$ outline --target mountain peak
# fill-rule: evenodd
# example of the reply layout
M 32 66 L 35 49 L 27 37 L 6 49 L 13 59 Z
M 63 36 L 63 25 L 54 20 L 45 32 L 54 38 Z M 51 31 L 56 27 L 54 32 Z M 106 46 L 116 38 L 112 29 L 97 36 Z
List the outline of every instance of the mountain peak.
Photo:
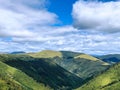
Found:
M 61 58 L 62 57 L 62 53 L 58 51 L 48 50 L 43 50 L 43 51 L 35 53 L 29 53 L 30 56 L 40 58 L 49 58 L 60 57 Z

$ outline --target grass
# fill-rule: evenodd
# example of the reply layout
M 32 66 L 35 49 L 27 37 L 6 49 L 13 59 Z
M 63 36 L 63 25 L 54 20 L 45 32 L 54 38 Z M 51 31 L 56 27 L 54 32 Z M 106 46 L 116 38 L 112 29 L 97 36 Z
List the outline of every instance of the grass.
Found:
M 50 61 L 56 63 L 65 69 L 74 74 L 75 74 L 80 77 L 84 79 L 86 79 L 92 77 L 94 75 L 103 71 L 109 67 L 109 64 L 105 62 L 104 62 L 101 60 L 89 55 L 81 53 L 68 51 L 58 51 L 60 52 L 56 51 L 47 50 L 37 53 L 35 53 L 27 54 L 35 58 L 49 58 Z
M 7 65 L 1 62 L 0 63 L 0 85 L 1 89 L 0 90 L 9 90 L 7 89 L 12 90 L 48 90 L 51 88 L 47 87 L 46 87 L 42 84 L 38 83 L 30 77 L 23 72 L 17 69 Z
M 31 77 L 38 82 L 41 82 L 45 84 L 46 85 L 48 85 L 55 89 L 61 89 L 62 87 L 67 88 L 65 87 L 69 88 L 73 88 L 78 87 L 82 79 L 81 79 L 75 75 L 67 71 L 56 64 L 52 62 L 52 64 L 49 60 L 39 59 L 35 59 L 32 61 L 20 61 L 22 60 L 16 61 L 7 61 L 6 63 L 11 66 L 12 66 L 21 70 Z
M 90 81 L 81 87 L 75 90 L 119 90 L 120 84 L 120 76 L 119 78 L 120 74 L 120 70 L 119 72 L 120 64 L 120 63 L 112 67 L 108 70 L 102 74 L 101 74 Z
M 29 55 L 36 58 L 51 58 L 58 57 L 62 58 L 62 53 L 57 51 L 47 50 L 42 51 L 37 53 L 28 53 L 28 55 Z
M 23 86 L 27 87 L 34 90 L 44 90 L 45 87 L 45 90 L 49 90 L 49 86 L 50 87 L 56 90 L 57 89 L 63 89 L 67 90 L 68 89 L 72 89 L 77 87 L 81 84 L 83 80 L 79 77 L 74 74 L 71 73 L 66 70 L 55 63 L 50 61 L 52 60 L 51 59 L 41 58 L 34 58 L 24 54 L 10 55 L 6 54 L 8 55 L 1 55 L 0 58 L 1 58 L 0 60 L 9 66 L 9 68 L 4 71 L 6 71 L 10 73 L 9 75 L 11 76 L 18 82 Z M 15 68 L 11 68 L 10 66 L 14 67 Z
M 18 54 L 1 54 L 0 57 L 0 61 L 2 61 L 2 63 L 6 65 L 7 64 L 8 69 L 3 69 L 6 71 L 2 71 L 8 73 L 7 75 L 19 85 L 26 89 L 31 90 L 48 90 L 52 88 L 52 89 L 59 90 L 71 90 L 76 88 L 80 86 L 85 82 L 86 82 L 92 78 L 90 77 L 92 77 L 102 72 L 108 68 L 110 66 L 104 62 L 89 55 L 88 55 L 81 53 L 65 51 L 59 51 L 61 52 L 56 51 L 47 50 L 40 52 L 36 53 Z M 109 84 L 110 79 L 106 78 L 103 82 L 106 82 L 103 84 Z M 5 76 L 6 76 L 6 74 L 2 75 Z M 2 69 L 3 66 L 0 67 Z
M 96 61 L 100 60 L 92 56 L 86 54 L 82 54 L 73 58 L 76 58 L 74 59 L 81 58 L 94 61 Z

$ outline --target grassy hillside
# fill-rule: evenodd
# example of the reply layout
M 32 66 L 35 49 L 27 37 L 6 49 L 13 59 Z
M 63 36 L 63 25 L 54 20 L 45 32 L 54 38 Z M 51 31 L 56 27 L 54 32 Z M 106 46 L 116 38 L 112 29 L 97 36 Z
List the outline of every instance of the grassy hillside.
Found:
M 107 64 L 100 61 L 94 61 L 87 59 L 82 58 L 78 58 L 74 59 L 75 58 L 63 59 L 59 59 L 57 58 L 53 60 L 55 61 L 55 62 L 67 70 L 75 74 L 84 79 L 86 79 L 98 74 L 99 73 L 103 71 L 109 67 L 109 65 L 107 65 Z
M 28 53 L 28 55 L 32 56 L 36 58 L 36 57 L 43 58 L 47 58 L 60 57 L 62 58 L 62 53 L 57 51 L 47 50 L 43 50 L 43 51 L 36 53 Z
M 120 62 L 120 54 L 110 54 L 106 55 L 96 57 L 108 63 L 113 64 Z
M 16 89 L 20 90 L 24 90 L 26 89 L 22 86 L 20 85 L 22 84 L 20 84 L 14 80 L 12 78 L 8 72 L 6 71 L 5 73 L 5 70 L 9 67 L 7 65 L 1 62 L 0 63 L 0 90 L 18 90 Z M 6 72 L 7 72 L 7 73 L 6 74 Z
M 76 58 L 74 59 L 80 58 L 90 60 L 96 61 L 100 60 L 92 56 L 84 54 L 80 54 L 82 55 L 79 55 L 73 58 Z
M 6 78 L 6 79 L 0 77 L 0 90 L 18 90 L 16 89 L 21 90 L 25 90 L 22 86 L 13 81 Z
M 56 90 L 60 89 L 65 90 L 69 90 L 80 86 L 83 81 L 82 79 L 75 75 L 69 72 L 53 62 L 52 62 L 48 59 L 33 58 L 29 56 L 20 54 L 16 55 L 9 55 L 9 54 L 7 55 L 3 54 L 5 55 L 0 55 L 1 61 L 7 64 L 8 65 L 9 65 L 20 70 L 25 73 L 34 80 L 39 83 L 44 83 L 47 87 L 47 85 L 55 89 Z M 31 83 L 31 85 L 36 87 L 36 86 Z M 38 88 L 37 90 L 39 90 Z M 40 90 L 42 90 L 41 88 Z M 47 90 L 46 88 L 45 90 Z
M 1 62 L 0 63 L 0 90 L 50 90 L 50 88 L 46 87 L 42 84 L 40 84 L 35 81 L 30 77 L 26 75 L 26 74 L 21 71 L 17 69 L 7 65 Z
M 86 54 L 74 52 L 64 51 L 59 51 L 61 52 L 56 51 L 44 50 L 44 51 L 36 53 L 14 54 L 0 54 L 0 60 L 1 62 L 9 67 L 13 68 L 14 66 L 14 69 L 10 69 L 11 73 L 12 71 L 12 76 L 14 81 L 17 82 L 19 87 L 24 89 L 24 88 L 28 90 L 48 90 L 52 88 L 52 89 L 57 90 L 72 90 L 79 87 L 89 80 L 93 77 L 106 70 L 109 66 L 109 64 L 94 57 Z M 18 85 L 16 83 L 14 84 Z M 3 80 L 4 82 L 4 79 Z
M 119 71 L 120 67 L 120 63 L 112 67 L 108 70 L 102 74 L 97 77 L 96 77 L 86 84 L 81 87 L 75 90 L 120 90 L 120 69 Z
M 62 58 L 74 57 L 79 55 L 83 53 L 72 52 L 70 51 L 57 51 L 47 50 L 43 50 L 43 51 L 35 53 L 27 53 L 27 55 L 37 58 L 53 58 L 57 57 Z
M 55 62 L 56 63 L 62 67 L 70 72 L 75 74 L 83 79 L 86 79 L 92 77 L 92 76 L 97 74 L 103 71 L 109 67 L 109 64 L 105 62 L 104 62 L 101 60 L 89 55 L 81 53 L 66 51 L 59 51 L 61 52 L 55 51 L 46 51 L 48 50 L 44 51 L 38 53 L 28 54 L 29 55 L 36 58 L 46 58 L 50 57 L 51 58 L 51 62 Z

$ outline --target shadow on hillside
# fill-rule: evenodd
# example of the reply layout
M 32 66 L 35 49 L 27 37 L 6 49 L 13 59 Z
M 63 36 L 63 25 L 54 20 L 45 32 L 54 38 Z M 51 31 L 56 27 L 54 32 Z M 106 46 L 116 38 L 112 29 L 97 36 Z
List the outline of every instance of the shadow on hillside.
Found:
M 75 75 L 62 68 L 56 64 L 52 62 L 50 61 L 52 60 L 38 59 L 33 58 L 33 60 L 29 61 L 30 60 L 25 61 L 20 59 L 22 58 L 16 58 L 14 59 L 9 61 L 9 60 L 5 62 L 5 63 L 22 71 L 31 77 L 38 82 L 43 83 L 46 85 L 48 85 L 56 90 L 56 89 L 58 90 L 58 89 L 62 90 L 60 89 L 65 90 L 71 90 L 78 87 L 82 85 L 83 80 Z

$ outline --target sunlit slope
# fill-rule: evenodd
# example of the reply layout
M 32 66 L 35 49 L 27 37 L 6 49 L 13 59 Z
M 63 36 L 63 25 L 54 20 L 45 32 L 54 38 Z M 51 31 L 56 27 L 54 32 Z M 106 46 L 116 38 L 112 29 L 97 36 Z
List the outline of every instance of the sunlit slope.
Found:
M 91 60 L 96 61 L 100 60 L 94 57 L 86 54 L 82 54 L 80 55 L 79 55 L 73 58 L 76 58 L 74 59 L 81 58 Z
M 43 51 L 35 53 L 27 53 L 27 55 L 37 58 L 53 58 L 57 57 L 62 58 L 71 58 L 69 57 L 76 59 L 85 59 L 93 61 L 101 61 L 102 62 L 101 60 L 90 55 L 76 52 L 66 51 L 59 51 L 47 50 L 43 50 Z M 109 64 L 104 62 L 102 63 L 105 64 Z
M 84 85 L 81 87 L 75 90 L 120 90 L 120 63 L 112 67 L 108 70 L 102 74 L 96 77 L 89 82 Z
M 55 62 L 56 63 L 65 69 L 71 72 L 84 79 L 91 77 L 94 75 L 95 75 L 103 71 L 109 67 L 109 64 L 105 62 L 90 55 L 81 53 L 74 52 L 68 51 L 54 51 L 47 50 L 43 51 L 40 51 L 42 52 L 27 54 L 29 55 L 36 58 L 50 58 L 51 60 L 51 62 Z
M 36 53 L 28 53 L 28 55 L 29 55 L 36 58 L 38 57 L 39 58 L 51 58 L 58 57 L 62 58 L 62 53 L 57 51 L 47 50 L 43 50 L 43 51 Z
M 18 90 L 16 89 L 21 90 L 25 90 L 25 88 L 23 88 L 23 86 L 19 83 L 14 80 L 13 79 L 9 71 L 10 69 L 7 68 L 11 68 L 9 66 L 1 62 L 0 63 L 0 90 Z M 27 89 L 26 88 L 26 90 L 27 90 Z
M 67 70 L 75 74 L 84 79 L 86 79 L 94 76 L 95 75 L 96 75 L 107 69 L 109 66 L 109 64 L 102 61 L 94 58 L 95 59 L 91 59 L 91 55 L 89 60 L 89 55 L 84 54 L 85 57 L 81 56 L 83 57 L 78 56 L 80 57 L 77 56 L 77 58 L 75 57 L 69 57 L 61 59 L 56 59 L 58 58 L 54 59 L 55 62 Z

